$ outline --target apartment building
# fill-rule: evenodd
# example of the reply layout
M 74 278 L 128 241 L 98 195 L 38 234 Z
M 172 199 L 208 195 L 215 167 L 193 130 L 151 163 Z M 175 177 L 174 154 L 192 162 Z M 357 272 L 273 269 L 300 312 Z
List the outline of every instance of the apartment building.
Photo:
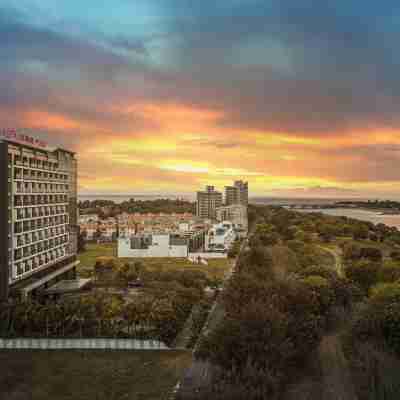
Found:
M 0 228 L 3 232 L 0 236 L 0 301 L 7 299 L 10 294 L 25 297 L 30 296 L 34 297 L 39 290 L 46 289 L 53 283 L 62 279 L 75 277 L 77 245 L 77 162 L 74 153 L 64 149 L 52 148 L 40 141 L 13 130 L 2 130 L 0 134 Z
M 230 206 L 228 205 L 240 204 L 246 207 L 248 206 L 248 182 L 244 182 L 240 180 L 235 181 L 233 186 L 225 186 L 225 205 Z
M 215 190 L 214 186 L 206 186 L 206 190 L 197 192 L 196 216 L 203 219 L 214 219 L 216 216 L 216 209 L 222 205 L 222 193 Z

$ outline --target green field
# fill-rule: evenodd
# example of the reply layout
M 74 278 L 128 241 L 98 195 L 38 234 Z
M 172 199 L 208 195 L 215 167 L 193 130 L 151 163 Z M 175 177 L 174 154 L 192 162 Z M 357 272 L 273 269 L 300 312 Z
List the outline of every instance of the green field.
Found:
M 212 279 L 222 279 L 226 273 L 230 268 L 232 260 L 228 259 L 215 259 L 209 260 L 209 265 L 195 264 L 192 263 L 186 259 L 180 258 L 142 258 L 138 259 L 126 258 L 121 258 L 120 262 L 132 262 L 139 261 L 143 263 L 148 271 L 188 270 L 203 271 Z M 78 270 L 82 277 L 91 276 L 97 257 L 112 257 L 116 255 L 116 243 L 111 244 L 87 244 L 87 250 L 83 253 L 79 254 L 80 265 Z
M 176 351 L 134 351 L 130 352 L 114 351 L 0 351 L 0 362 L 2 372 L 0 376 L 0 399 L 61 400 L 118 400 L 122 399 L 141 400 L 162 400 L 166 398 L 181 377 L 185 368 L 190 364 L 191 358 L 190 352 Z
M 86 251 L 78 255 L 78 260 L 79 258 L 80 264 L 78 270 L 81 276 L 85 277 L 90 276 L 93 271 L 93 268 L 95 264 L 97 257 L 101 257 L 105 256 L 107 257 L 111 257 L 116 255 L 117 248 L 116 243 L 112 243 L 108 244 L 86 244 Z

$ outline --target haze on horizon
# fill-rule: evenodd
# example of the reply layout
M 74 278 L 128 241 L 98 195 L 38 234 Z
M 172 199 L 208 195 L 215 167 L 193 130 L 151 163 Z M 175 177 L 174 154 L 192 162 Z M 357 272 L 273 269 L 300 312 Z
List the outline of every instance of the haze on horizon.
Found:
M 190 193 L 209 183 L 221 188 L 236 178 L 250 181 L 251 196 L 349 197 L 400 198 L 399 172 L 400 150 L 400 86 L 398 76 L 400 56 L 398 51 L 400 4 L 392 0 L 370 3 L 339 0 L 333 3 L 311 0 L 296 2 L 289 0 L 236 0 L 189 2 L 181 0 L 120 0 L 100 3 L 96 1 L 5 0 L 0 3 L 0 28 L 2 55 L 0 62 L 0 115 L 3 127 L 28 128 L 34 135 L 78 151 L 80 166 L 80 193 Z

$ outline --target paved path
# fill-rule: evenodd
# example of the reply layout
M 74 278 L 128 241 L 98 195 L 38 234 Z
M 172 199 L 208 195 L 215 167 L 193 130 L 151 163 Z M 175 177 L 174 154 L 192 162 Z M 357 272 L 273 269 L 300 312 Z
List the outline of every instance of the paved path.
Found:
M 335 268 L 339 276 L 342 277 L 344 276 L 344 271 L 341 252 L 340 248 L 334 249 L 320 245 L 319 247 L 323 250 L 329 253 L 334 257 L 335 261 Z

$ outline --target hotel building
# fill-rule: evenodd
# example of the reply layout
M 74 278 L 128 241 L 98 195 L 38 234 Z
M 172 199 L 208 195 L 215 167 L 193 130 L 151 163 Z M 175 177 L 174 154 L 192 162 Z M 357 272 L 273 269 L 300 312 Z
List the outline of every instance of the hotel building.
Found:
M 0 236 L 0 301 L 6 299 L 10 296 L 33 297 L 40 291 L 48 288 L 51 284 L 63 279 L 69 279 L 75 277 L 77 246 L 77 162 L 74 153 L 64 149 L 50 148 L 47 144 L 12 130 L 0 131 L 0 228 L 2 232 Z

